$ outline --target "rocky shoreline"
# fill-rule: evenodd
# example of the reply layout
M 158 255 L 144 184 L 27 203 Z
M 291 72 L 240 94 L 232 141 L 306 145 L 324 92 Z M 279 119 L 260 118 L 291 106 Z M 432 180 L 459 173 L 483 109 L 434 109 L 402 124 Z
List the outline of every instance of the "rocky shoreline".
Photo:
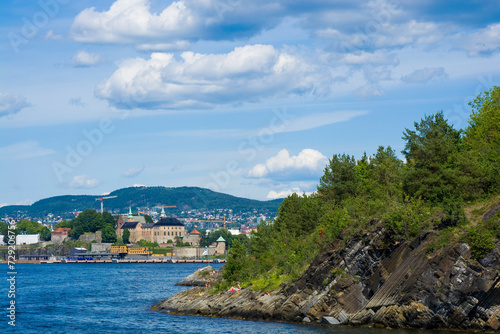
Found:
M 268 293 L 246 289 L 234 292 L 224 291 L 212 294 L 206 292 L 199 286 L 179 293 L 158 303 L 155 308 L 166 313 L 276 321 L 356 325 L 372 325 L 390 328 L 447 329 L 455 330 L 500 332 L 500 248 L 498 244 L 494 250 L 478 261 L 472 259 L 468 245 L 464 243 L 449 246 L 438 253 L 429 253 L 426 247 L 436 238 L 435 232 L 422 232 L 414 241 L 386 247 L 384 243 L 383 230 L 352 239 L 346 244 L 332 243 L 318 255 L 305 273 L 297 282 Z

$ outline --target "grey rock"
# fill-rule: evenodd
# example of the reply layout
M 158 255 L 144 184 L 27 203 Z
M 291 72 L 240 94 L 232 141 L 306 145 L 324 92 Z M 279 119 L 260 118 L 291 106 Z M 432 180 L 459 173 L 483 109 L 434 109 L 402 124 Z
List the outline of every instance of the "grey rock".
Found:
M 341 324 L 341 322 L 335 318 L 330 316 L 323 316 L 322 319 L 322 323 L 330 325 L 337 325 Z

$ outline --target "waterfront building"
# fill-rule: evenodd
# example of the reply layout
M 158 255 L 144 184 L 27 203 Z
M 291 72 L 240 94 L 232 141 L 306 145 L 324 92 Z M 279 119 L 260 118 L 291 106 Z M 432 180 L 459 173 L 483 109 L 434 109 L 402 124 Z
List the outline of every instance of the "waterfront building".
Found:
M 68 238 L 68 234 L 71 229 L 72 228 L 57 228 L 57 229 L 51 232 L 51 241 L 54 243 L 59 244 L 63 242 Z
M 170 242 L 175 242 L 178 238 L 182 239 L 186 236 L 184 224 L 175 218 L 161 217 L 157 223 L 152 224 L 150 223 L 146 223 L 144 217 L 138 216 L 133 216 L 129 215 L 126 222 L 119 222 L 116 232 L 118 238 L 122 238 L 124 230 L 128 229 L 130 233 L 130 237 L 129 239 L 130 243 L 136 243 L 141 240 L 152 242 L 156 242 L 161 246 L 165 246 Z
M 24 235 L 17 235 L 16 238 L 16 245 L 24 245 L 35 244 L 39 242 L 40 242 L 40 235 L 38 234 L 28 234 Z

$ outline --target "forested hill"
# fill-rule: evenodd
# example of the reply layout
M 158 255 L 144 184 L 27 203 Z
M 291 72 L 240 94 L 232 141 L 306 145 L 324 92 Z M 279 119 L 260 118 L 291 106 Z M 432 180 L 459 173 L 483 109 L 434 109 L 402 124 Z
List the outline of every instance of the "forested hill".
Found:
M 184 210 L 199 209 L 231 209 L 235 212 L 256 210 L 260 212 L 268 210 L 272 212 L 276 212 L 282 200 L 261 201 L 238 197 L 197 187 L 179 187 L 173 188 L 157 186 L 155 187 L 133 187 L 125 188 L 114 191 L 106 196 L 117 196 L 117 198 L 104 199 L 104 209 L 111 212 L 127 212 L 130 206 L 136 212 L 138 208 L 144 208 L 164 205 L 169 206 L 176 206 L 176 208 L 169 208 L 169 213 L 179 213 Z M 26 206 L 20 205 L 5 206 L 0 208 L 0 217 L 8 216 L 12 217 L 17 216 L 43 217 L 50 213 L 57 216 L 70 218 L 73 212 L 88 209 L 100 210 L 100 201 L 96 200 L 101 195 L 66 195 L 47 198 Z

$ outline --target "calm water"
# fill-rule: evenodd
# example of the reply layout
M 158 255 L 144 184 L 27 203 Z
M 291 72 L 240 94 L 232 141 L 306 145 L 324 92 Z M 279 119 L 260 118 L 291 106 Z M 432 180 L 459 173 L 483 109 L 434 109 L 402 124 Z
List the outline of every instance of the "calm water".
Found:
M 9 326 L 7 315 L 9 285 L 7 279 L 8 265 L 0 265 L 2 271 L 1 298 L 3 314 L 0 320 L 0 333 L 171 333 L 180 333 L 184 334 L 197 333 L 316 333 L 391 334 L 416 333 L 429 334 L 434 332 L 428 331 L 406 331 L 367 329 L 357 329 L 342 327 L 337 328 L 296 324 L 236 320 L 186 316 L 175 316 L 152 310 L 152 306 L 158 301 L 187 288 L 173 285 L 198 269 L 199 264 L 46 264 L 40 265 L 18 264 L 16 280 L 16 327 Z M 214 263 L 216 270 L 221 266 Z

